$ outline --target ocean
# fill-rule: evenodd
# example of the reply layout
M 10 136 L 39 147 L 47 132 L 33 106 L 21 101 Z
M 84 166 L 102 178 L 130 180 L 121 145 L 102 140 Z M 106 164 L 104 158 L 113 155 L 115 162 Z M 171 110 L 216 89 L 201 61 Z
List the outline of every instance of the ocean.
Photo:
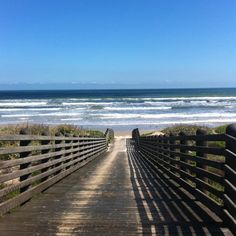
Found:
M 213 126 L 236 122 L 236 88 L 220 89 L 148 89 L 130 90 L 65 90 L 21 91 L 0 91 L 0 124 L 31 123 L 50 124 L 72 124 L 91 129 L 98 129 L 103 130 L 108 127 L 118 130 L 130 130 L 137 127 L 143 130 L 158 130 L 168 126 L 179 124 L 191 124 Z

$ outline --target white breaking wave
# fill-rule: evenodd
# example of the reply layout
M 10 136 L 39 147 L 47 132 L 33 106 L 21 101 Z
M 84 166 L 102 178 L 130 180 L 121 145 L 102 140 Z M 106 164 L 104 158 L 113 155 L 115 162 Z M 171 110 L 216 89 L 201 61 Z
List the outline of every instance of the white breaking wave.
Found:
M 112 114 L 100 114 L 100 116 L 104 119 L 111 119 L 109 118 L 116 119 L 125 119 L 138 118 L 149 119 L 168 118 L 199 118 L 215 117 L 219 118 L 230 117 L 235 117 L 236 119 L 236 113 L 206 113 L 188 114 L 175 113 L 163 114 L 126 114 L 114 113 Z
M 217 96 L 211 96 L 199 97 L 196 96 L 192 97 L 143 97 L 139 98 L 131 97 L 125 97 L 121 98 L 117 97 L 115 98 L 111 97 L 101 98 L 71 98 L 67 100 L 76 101 L 104 101 L 108 100 L 115 101 L 119 100 L 122 101 L 128 100 L 129 101 L 140 101 L 159 100 L 236 100 L 236 96 L 223 96 L 225 97 Z
M 10 115 L 1 115 L 1 117 L 6 118 L 10 118 L 13 117 L 11 118 L 16 117 L 30 117 L 35 116 L 38 114 L 33 115 L 29 114 L 12 114 Z
M 78 117 L 76 118 L 69 118 L 61 119 L 61 121 L 73 121 L 82 120 L 84 118 Z
M 151 126 L 149 125 L 155 126 L 164 125 L 168 125 L 187 124 L 205 124 L 224 123 L 232 123 L 236 122 L 236 118 L 231 118 L 233 119 L 224 119 L 220 120 L 216 119 L 198 120 L 190 120 L 172 121 L 163 121 L 153 122 L 137 121 L 118 122 L 102 122 L 98 123 L 101 125 L 114 126 L 125 126 L 140 125 L 144 125 Z M 94 122 L 90 122 L 92 123 L 86 123 L 86 125 L 94 125 Z M 83 125 L 83 123 L 80 124 Z
M 52 113 L 40 114 L 34 113 L 36 114 L 14 114 L 6 115 L 2 115 L 0 116 L 4 118 L 17 117 L 36 117 L 34 116 L 40 117 L 51 116 L 49 117 L 60 116 L 78 116 L 82 114 L 80 113 Z
M 112 113 L 111 114 L 107 113 L 108 114 L 95 114 L 91 117 L 95 117 L 103 119 L 130 119 L 135 118 L 150 119 L 177 118 L 206 118 L 210 117 L 213 118 L 215 117 L 219 119 L 222 118 L 236 118 L 236 113 L 207 113 L 187 114 L 176 113 L 156 114 L 137 114 L 139 113 L 134 114 L 130 114 Z M 16 114 L 2 115 L 0 116 L 4 118 L 17 117 L 32 117 L 36 116 L 41 117 L 50 116 L 48 117 L 61 116 L 80 116 L 84 114 L 82 113 L 50 113 L 40 114 L 34 113 L 36 114 Z
M 74 101 L 100 101 L 105 100 L 107 99 L 99 98 L 70 98 L 67 100 Z
M 171 107 L 105 107 L 104 110 L 109 110 L 113 111 L 112 110 L 116 111 L 123 110 L 121 111 L 132 110 L 168 110 L 173 108 Z
M 66 122 L 73 124 L 85 125 L 124 126 L 140 125 L 153 126 L 179 124 L 202 124 L 211 125 L 219 123 L 232 123 L 236 122 L 236 96 L 208 96 L 200 97 L 194 96 L 190 97 L 184 95 L 181 97 L 169 97 L 171 94 L 166 97 L 132 97 L 80 98 L 24 99 L 8 99 L 0 100 L 0 123 L 30 122 L 47 123 L 56 124 Z
M 169 97 L 161 98 L 163 97 L 157 98 L 156 97 L 150 98 L 151 97 L 147 98 L 124 98 L 124 100 L 128 100 L 145 101 L 155 100 L 159 101 L 166 100 L 177 100 L 175 101 L 182 100 L 236 100 L 236 97 L 234 96 L 224 97 L 214 96 L 211 96 L 207 97 Z
M 0 111 L 10 111 L 8 112 L 17 111 L 27 111 L 25 110 L 30 111 L 55 111 L 63 109 L 61 108 L 26 108 L 28 109 L 24 108 L 9 108 L 7 109 L 0 109 Z
M 47 102 L 1 102 L 0 100 L 0 106 L 7 107 L 17 107 L 15 106 L 20 107 L 34 106 L 38 106 L 47 105 Z
M 78 106 L 91 105 L 98 105 L 96 106 L 103 105 L 108 105 L 112 103 L 110 102 L 71 102 L 73 103 L 67 102 L 63 102 L 62 105 L 69 106 L 76 106 L 80 105 Z
M 179 101 L 161 101 L 163 102 L 157 101 L 145 101 L 144 104 L 146 104 L 154 106 L 168 105 L 174 107 L 198 107 L 202 106 L 213 107 L 224 106 L 236 105 L 236 101 L 212 101 L 202 101 L 204 100 L 198 101 L 191 101 L 181 100 Z

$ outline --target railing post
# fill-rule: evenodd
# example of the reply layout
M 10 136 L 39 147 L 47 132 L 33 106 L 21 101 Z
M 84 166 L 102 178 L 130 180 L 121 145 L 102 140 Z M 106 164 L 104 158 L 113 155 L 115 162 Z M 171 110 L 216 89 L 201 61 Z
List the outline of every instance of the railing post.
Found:
M 196 146 L 207 147 L 207 141 L 206 141 L 202 139 L 203 140 L 197 140 L 196 142 Z M 207 135 L 207 131 L 203 129 L 199 129 L 196 131 L 196 135 L 198 136 L 202 136 Z M 196 154 L 197 156 L 207 158 L 207 154 L 203 152 L 199 151 L 197 151 Z
M 49 145 L 51 141 L 49 140 L 42 140 L 41 143 L 41 145 Z M 43 150 L 42 149 L 41 154 L 46 154 L 50 152 L 50 149 L 45 149 L 47 150 Z M 49 132 L 48 131 L 44 131 L 43 133 L 42 131 L 42 136 L 49 136 Z M 43 159 L 41 162 L 41 163 L 45 163 L 49 161 L 50 158 L 45 158 L 47 159 Z M 48 169 L 49 171 L 49 167 L 45 168 L 41 170 L 42 173 L 47 171 Z M 48 176 L 43 178 L 42 178 L 41 182 L 42 182 L 48 179 L 50 177 Z
M 172 145 L 176 145 L 176 141 L 177 140 L 173 139 L 174 138 L 174 134 L 172 133 L 170 133 L 169 136 L 170 137 L 169 144 Z M 175 161 L 179 160 L 176 158 L 176 155 L 171 153 L 170 156 L 170 158 L 174 159 Z M 177 151 L 176 150 L 176 148 L 172 147 L 170 147 L 169 150 L 173 152 Z M 178 164 L 173 165 L 177 168 L 178 168 Z M 175 171 L 174 173 L 178 175 L 179 175 L 178 172 Z
M 160 135 L 159 134 L 156 141 L 157 149 L 157 153 L 156 154 L 159 159 L 162 158 L 160 156 L 162 153 L 163 152 L 159 150 L 162 148 L 161 142 L 162 136 Z M 157 160 L 158 163 L 161 164 L 163 163 Z
M 59 140 L 55 140 L 55 145 L 62 144 L 64 141 Z M 58 132 L 54 135 L 57 137 L 61 137 L 63 135 L 59 132 Z M 56 153 L 57 152 L 62 151 L 62 148 L 55 148 Z M 63 157 L 63 155 L 58 155 L 54 158 L 57 159 L 59 159 Z M 58 170 L 55 174 L 56 175 L 60 173 L 61 171 L 62 170 Z M 54 166 L 57 167 L 61 165 L 61 163 L 59 163 Z
M 108 146 L 111 139 L 110 135 L 110 131 L 108 128 L 105 134 L 106 142 L 106 147 L 108 150 Z
M 107 146 L 108 148 L 109 143 L 114 140 L 114 131 L 112 129 L 108 128 L 107 129 L 105 133 L 105 135 Z
M 79 151 L 78 152 L 79 158 L 81 158 L 81 154 L 80 153 L 84 151 L 80 149 L 83 147 L 81 146 L 81 142 L 84 142 L 82 141 L 81 140 L 80 138 L 84 137 L 79 135 L 77 136 L 78 140 L 78 145 Z M 81 162 L 80 160 L 79 162 Z
M 30 145 L 31 141 L 27 140 L 23 140 L 19 142 L 21 147 L 25 147 Z M 31 155 L 31 152 L 24 152 L 20 153 L 20 158 L 26 158 Z M 25 163 L 20 165 L 20 170 L 22 170 L 27 168 L 31 165 L 30 161 L 29 163 Z M 20 134 L 23 135 L 29 135 L 29 130 L 26 128 L 22 129 L 21 128 Z M 26 180 L 27 179 L 31 176 L 31 172 L 30 174 L 27 174 L 20 177 L 20 180 L 21 182 Z M 21 193 L 29 189 L 30 185 L 26 185 L 28 186 L 25 186 L 21 188 L 20 189 L 20 193 Z
M 167 163 L 166 166 L 167 169 L 170 170 L 170 161 L 169 157 L 170 157 L 169 153 L 164 151 L 163 153 L 165 162 Z M 166 149 L 168 152 L 169 148 L 168 146 L 169 142 L 168 137 L 166 134 L 163 136 L 162 135 L 163 141 L 163 149 Z
M 73 140 L 73 144 L 74 144 L 78 144 L 78 145 L 77 145 L 74 147 L 73 148 L 73 149 L 77 149 L 79 148 L 79 137 L 78 139 L 79 136 L 77 135 L 73 135 L 73 138 L 76 138 L 76 140 Z M 74 155 L 78 155 L 79 153 L 79 151 L 77 150 L 78 151 L 74 151 L 73 154 Z M 77 159 L 78 157 L 79 156 L 75 157 L 74 156 L 73 160 Z
M 236 124 L 231 124 L 233 125 L 229 125 L 226 129 L 226 134 L 231 136 L 235 138 L 236 138 Z M 236 153 L 236 148 L 235 141 L 232 141 L 226 140 L 226 149 L 227 149 L 234 153 L 235 155 Z M 227 163 L 227 160 L 226 161 Z
M 83 138 L 82 144 L 80 144 L 81 149 L 82 147 L 82 151 L 83 153 L 86 149 L 86 144 L 87 140 L 85 138 L 87 137 L 84 135 L 80 137 Z M 82 157 L 85 155 L 83 154 L 81 157 Z
M 106 145 L 108 149 L 109 139 L 109 129 L 107 128 L 105 133 Z
M 139 150 L 140 146 L 140 137 L 139 130 L 137 129 L 134 130 L 135 136 L 135 140 L 136 146 Z
M 226 150 L 228 150 L 233 154 L 232 156 L 228 156 L 228 154 L 225 158 L 225 167 L 224 194 L 223 198 L 224 204 L 224 211 L 225 215 L 224 219 L 229 226 L 232 231 L 232 232 L 236 232 L 236 211 L 235 207 L 236 203 L 236 193 L 235 188 L 236 190 L 235 182 L 236 170 L 235 172 L 236 166 L 236 159 L 234 159 L 236 155 L 236 124 L 233 124 L 228 126 L 226 130 L 226 134 L 233 137 L 235 139 L 226 139 Z
M 208 146 L 207 141 L 206 142 L 203 138 L 202 140 L 196 140 L 196 146 L 202 147 L 206 147 Z M 198 137 L 202 136 L 207 135 L 207 131 L 203 129 L 198 129 L 196 132 L 196 136 Z M 195 155 L 203 158 L 207 158 L 207 154 L 201 151 L 197 151 Z M 207 167 L 201 164 L 197 163 L 196 166 L 197 167 L 204 169 Z M 202 178 L 201 175 L 197 174 L 196 173 L 196 177 L 203 180 L 204 181 L 206 181 L 206 178 Z M 197 188 L 197 183 L 196 186 Z
M 70 156 L 71 155 L 73 151 L 73 147 L 71 146 L 67 147 L 65 147 L 64 150 L 66 151 L 71 150 L 71 152 L 65 154 L 64 157 Z M 66 140 L 65 143 L 66 145 L 69 144 L 73 145 L 73 141 L 71 140 Z M 70 138 L 72 136 L 68 133 L 66 133 L 65 136 L 66 138 Z M 66 163 L 70 162 L 70 159 L 65 161 L 64 160 L 63 164 Z M 68 166 L 64 169 L 68 169 L 71 167 L 69 166 Z
M 156 157 L 158 153 L 157 139 L 158 141 L 158 135 L 154 135 L 156 136 L 153 136 L 154 142 L 154 150 L 155 152 L 154 153 Z M 155 157 L 155 159 L 156 159 L 156 158 Z
M 180 145 L 182 145 L 187 146 L 188 145 L 188 141 L 185 139 L 180 139 Z M 180 147 L 180 153 L 187 154 L 188 154 L 188 150 L 184 147 Z M 181 137 L 183 137 L 187 135 L 183 132 L 180 132 L 179 135 Z M 181 167 L 181 165 L 179 165 L 179 169 L 186 172 L 186 168 Z M 180 161 L 185 162 L 186 160 L 184 157 L 180 156 Z M 184 179 L 187 179 L 183 177 L 182 177 L 180 173 L 180 177 Z

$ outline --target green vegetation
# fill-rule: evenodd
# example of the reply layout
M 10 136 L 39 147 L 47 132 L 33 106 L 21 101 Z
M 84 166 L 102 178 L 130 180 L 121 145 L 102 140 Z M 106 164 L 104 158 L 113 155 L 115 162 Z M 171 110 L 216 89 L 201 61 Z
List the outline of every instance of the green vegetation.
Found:
M 202 129 L 206 130 L 208 134 L 222 134 L 226 132 L 226 129 L 228 125 L 223 125 L 212 128 L 206 126 L 190 125 L 177 125 L 173 126 L 166 128 L 160 131 L 166 134 L 171 134 L 169 133 L 178 134 L 181 132 L 183 132 L 187 134 L 188 135 L 194 135 L 198 129 Z M 152 133 L 151 131 L 150 133 Z
M 183 132 L 187 135 L 195 135 L 197 130 L 200 129 L 202 129 L 206 130 L 208 134 L 224 134 L 228 125 L 223 125 L 212 128 L 206 126 L 190 125 L 176 125 L 165 128 L 159 132 L 169 135 L 171 133 L 175 135 L 177 135 L 181 132 Z M 225 146 L 225 142 L 221 141 L 216 141 L 214 142 L 210 142 L 208 143 L 209 147 L 215 147 L 224 148 Z M 155 131 L 149 131 L 147 132 L 142 134 L 141 136 L 147 136 L 154 135 L 155 133 Z
M 73 136 L 87 136 L 100 137 L 104 137 L 104 134 L 100 131 L 83 129 L 77 126 L 71 125 L 63 125 L 51 126 L 39 124 L 27 124 L 25 125 L 19 124 L 15 125 L 12 125 L 0 126 L 0 135 L 15 135 L 20 134 L 20 130 L 27 128 L 27 129 L 31 135 L 42 135 L 43 132 L 48 133 L 49 136 L 53 136 L 57 134 Z M 19 141 L 0 141 L 0 148 L 2 147 L 6 148 L 15 147 L 19 145 Z M 18 158 L 18 154 L 14 154 L 8 154 L 2 155 L 0 156 L 0 160 L 8 160 Z M 32 140 L 31 145 L 38 145 L 41 143 L 38 141 L 33 141 Z M 35 155 L 40 153 L 38 152 L 40 151 L 35 151 L 31 153 Z
M 18 125 L 8 125 L 0 127 L 0 135 L 10 135 L 19 134 L 21 129 L 27 128 L 28 129 L 30 134 L 33 135 L 40 135 L 44 132 L 46 132 L 53 136 L 54 135 L 59 133 L 63 135 L 67 134 L 73 136 L 71 135 L 84 136 L 89 136 L 104 137 L 104 134 L 100 131 L 91 130 L 83 129 L 80 127 L 74 125 L 70 125 L 64 124 L 63 125 L 51 126 L 40 124 L 28 124 L 24 125 L 20 124 Z
M 225 133 L 226 131 L 226 129 L 228 125 L 221 125 L 223 126 L 219 126 L 215 128 L 214 129 L 215 132 L 220 134 L 221 133 Z
M 195 132 L 199 129 L 205 129 L 208 133 L 209 134 L 215 133 L 214 132 L 214 130 L 206 126 L 189 125 L 177 125 L 173 126 L 166 128 L 160 131 L 166 134 L 174 133 L 173 134 L 175 135 L 181 133 L 179 132 L 183 132 L 187 135 L 193 135 L 197 133 Z
M 149 136 L 153 134 L 155 132 L 153 131 L 148 131 L 150 132 L 146 132 L 142 134 L 140 135 L 142 136 Z
M 177 135 L 181 132 L 183 132 L 187 135 L 195 135 L 197 130 L 199 129 L 203 129 L 207 131 L 208 134 L 221 134 L 226 132 L 226 127 L 229 125 L 222 125 L 214 128 L 206 127 L 208 126 L 190 125 L 175 125 L 166 128 L 160 131 L 161 132 L 168 135 L 171 133 L 175 135 Z M 149 136 L 155 133 L 155 131 L 149 131 L 147 132 L 142 134 L 141 136 Z

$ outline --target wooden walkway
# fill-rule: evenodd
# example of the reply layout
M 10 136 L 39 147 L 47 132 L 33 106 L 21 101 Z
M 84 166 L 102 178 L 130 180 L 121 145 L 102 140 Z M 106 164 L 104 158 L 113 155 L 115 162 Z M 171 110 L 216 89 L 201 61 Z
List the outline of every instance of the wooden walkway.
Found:
M 0 236 L 17 235 L 106 235 L 199 235 L 232 235 L 217 216 L 213 214 L 204 206 L 201 203 L 188 199 L 178 186 L 175 188 L 168 186 L 165 176 L 160 176 L 152 168 L 149 163 L 144 161 L 134 149 L 132 145 L 132 141 L 123 139 L 117 139 L 107 154 L 97 158 L 85 166 L 59 182 L 21 207 L 17 208 L 9 214 L 0 219 Z

